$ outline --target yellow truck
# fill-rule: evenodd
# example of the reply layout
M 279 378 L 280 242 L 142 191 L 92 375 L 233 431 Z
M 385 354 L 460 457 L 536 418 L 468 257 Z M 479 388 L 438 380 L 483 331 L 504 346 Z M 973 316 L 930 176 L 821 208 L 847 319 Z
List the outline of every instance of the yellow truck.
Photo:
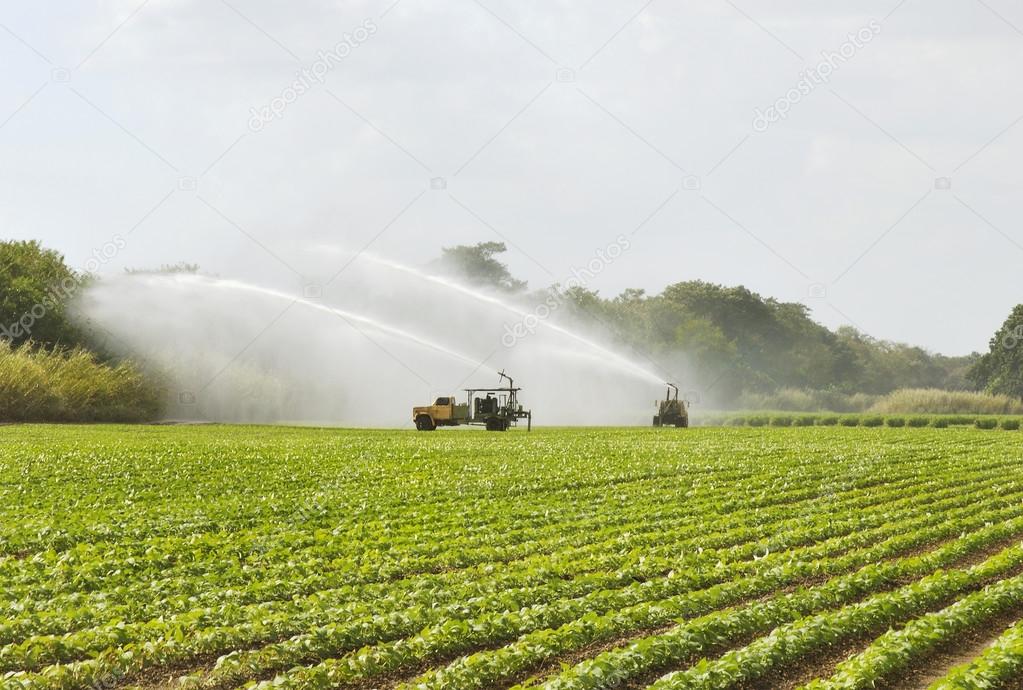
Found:
M 467 403 L 458 403 L 454 396 L 438 397 L 433 405 L 413 407 L 412 418 L 418 431 L 433 431 L 442 426 L 461 426 L 466 425 L 483 426 L 489 431 L 506 431 L 510 428 L 518 425 L 519 420 L 527 419 L 527 430 L 531 432 L 532 413 L 519 404 L 517 395 L 522 388 L 516 388 L 512 379 L 503 372 L 499 374 L 502 380 L 507 379 L 509 386 L 489 389 L 466 389 Z

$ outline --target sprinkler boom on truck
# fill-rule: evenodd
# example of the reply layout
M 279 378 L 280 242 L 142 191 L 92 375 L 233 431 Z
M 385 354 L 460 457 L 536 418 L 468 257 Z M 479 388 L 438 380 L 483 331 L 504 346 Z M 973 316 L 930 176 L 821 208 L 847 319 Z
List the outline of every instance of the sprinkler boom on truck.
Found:
M 515 387 L 513 379 L 502 371 L 498 374 L 502 380 L 507 380 L 508 386 L 504 387 L 477 389 L 466 389 L 467 403 L 457 403 L 454 396 L 439 397 L 433 405 L 413 408 L 412 417 L 418 431 L 434 431 L 440 426 L 483 426 L 489 431 L 506 431 L 523 419 L 527 420 L 527 430 L 531 432 L 532 414 L 530 410 L 525 410 L 518 400 L 518 393 L 523 389 Z

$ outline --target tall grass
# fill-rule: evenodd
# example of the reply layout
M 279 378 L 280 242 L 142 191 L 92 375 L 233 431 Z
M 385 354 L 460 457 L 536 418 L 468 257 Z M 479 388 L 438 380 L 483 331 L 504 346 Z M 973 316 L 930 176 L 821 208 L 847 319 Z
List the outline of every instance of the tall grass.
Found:
M 134 365 L 126 362 L 115 365 L 100 363 L 92 353 L 82 349 L 66 350 L 46 350 L 24 345 L 14 349 L 0 341 L 0 421 L 28 422 L 34 421 L 81 422 L 136 422 L 154 420 L 160 412 L 160 395 Z
M 879 396 L 864 394 L 847 395 L 833 391 L 809 390 L 790 388 L 782 388 L 772 393 L 745 392 L 739 397 L 737 408 L 753 410 L 780 410 L 796 412 L 864 412 L 879 400 Z
M 880 414 L 953 414 L 976 415 L 1023 415 L 1023 401 L 1006 396 L 962 391 L 947 391 L 935 389 L 904 389 L 896 391 L 885 396 L 870 408 L 870 412 Z
M 839 392 L 784 388 L 772 393 L 745 393 L 741 395 L 735 409 L 748 410 L 769 410 L 799 412 L 868 413 L 880 415 L 949 414 L 984 415 L 1023 415 L 1023 401 L 1011 397 L 964 391 L 949 391 L 934 389 L 901 389 L 883 396 L 860 394 L 846 395 Z

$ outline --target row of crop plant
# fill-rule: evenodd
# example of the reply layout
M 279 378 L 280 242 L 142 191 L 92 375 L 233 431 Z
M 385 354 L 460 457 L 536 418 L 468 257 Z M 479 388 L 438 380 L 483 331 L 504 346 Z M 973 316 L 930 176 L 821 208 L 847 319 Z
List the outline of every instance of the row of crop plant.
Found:
M 703 417 L 700 421 L 701 426 L 759 427 L 807 427 L 820 426 L 824 427 L 909 428 L 943 428 L 967 426 L 985 430 L 999 429 L 1018 432 L 1023 426 L 1023 418 L 1014 416 L 997 417 L 964 415 L 905 415 L 841 414 L 820 413 L 816 414 L 804 414 L 755 412 L 753 413 L 715 414 Z

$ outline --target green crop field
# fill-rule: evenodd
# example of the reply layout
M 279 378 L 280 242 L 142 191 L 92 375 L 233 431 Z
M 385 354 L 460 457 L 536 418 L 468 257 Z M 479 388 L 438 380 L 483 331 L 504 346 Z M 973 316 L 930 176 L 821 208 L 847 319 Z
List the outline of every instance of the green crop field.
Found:
M 1019 688 L 1023 663 L 1023 434 L 1004 430 L 862 427 L 539 430 L 531 433 L 348 431 L 286 428 L 25 426 L 0 428 L 0 672 L 3 688 L 422 688 L 870 688 Z

